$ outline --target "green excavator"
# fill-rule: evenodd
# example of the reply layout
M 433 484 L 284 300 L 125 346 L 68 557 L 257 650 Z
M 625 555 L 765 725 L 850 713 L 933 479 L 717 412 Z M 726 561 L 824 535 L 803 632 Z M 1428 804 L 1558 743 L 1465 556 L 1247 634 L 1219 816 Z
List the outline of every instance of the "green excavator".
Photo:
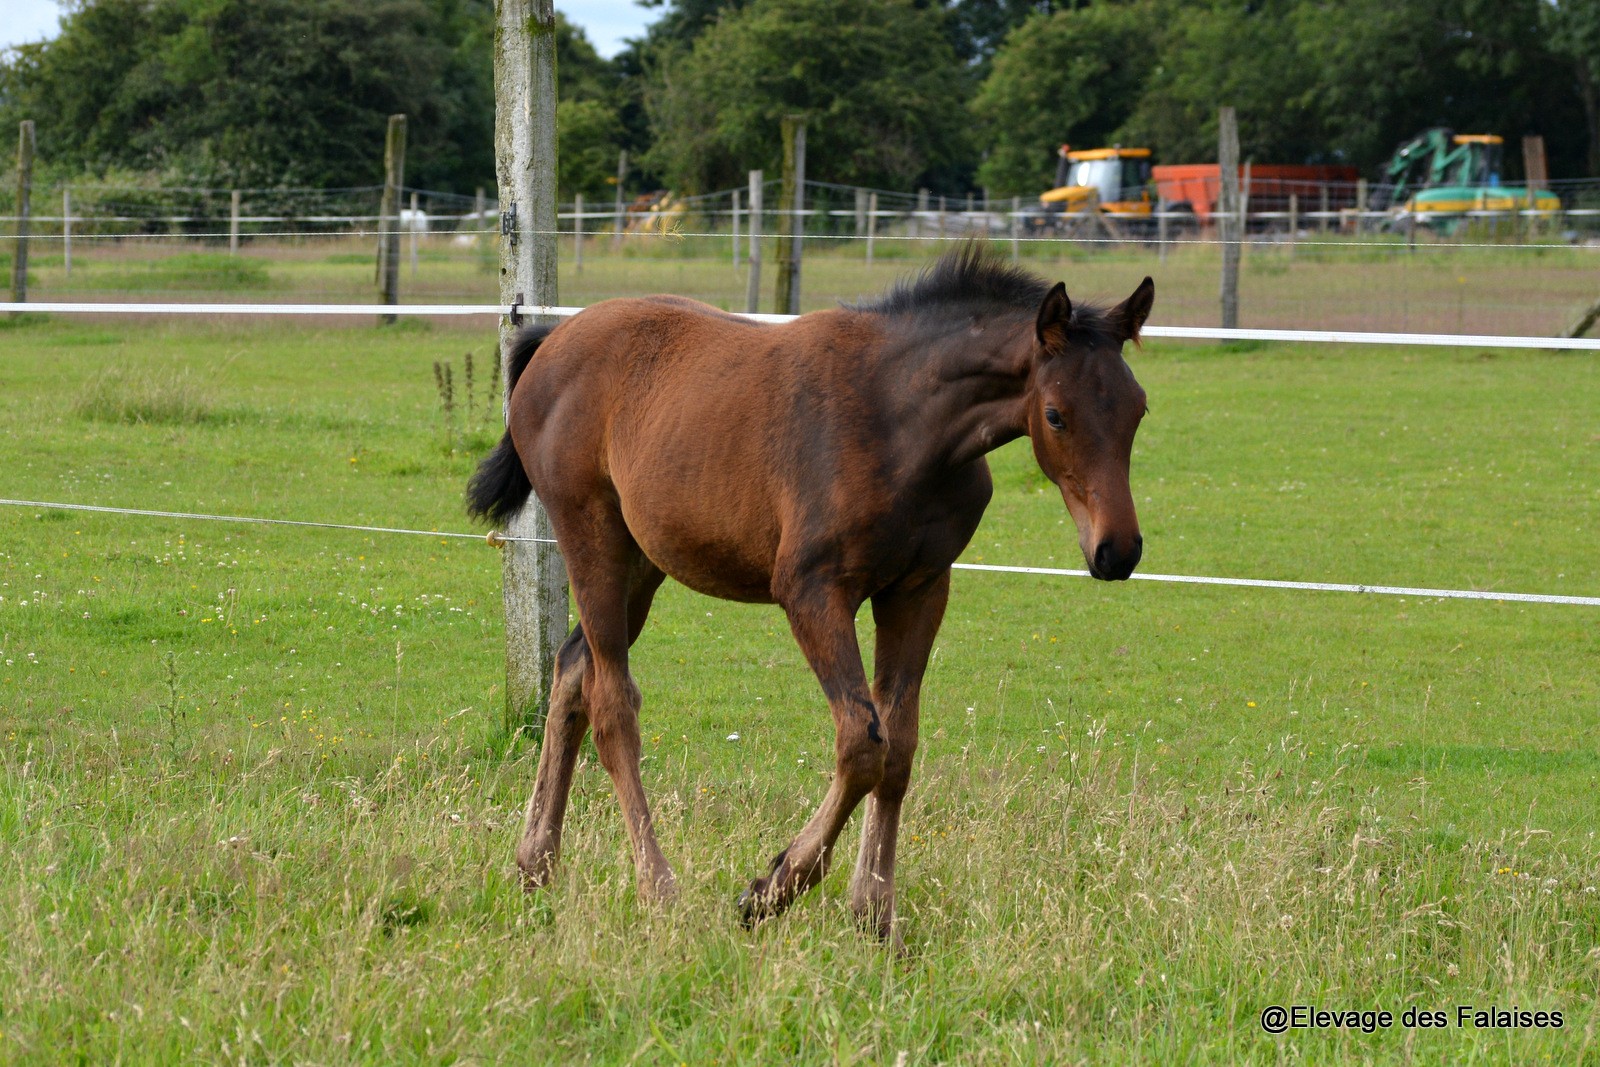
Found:
M 1402 144 L 1386 165 L 1384 178 L 1392 188 L 1386 204 L 1404 216 L 1448 234 L 1470 213 L 1480 211 L 1503 212 L 1530 210 L 1549 215 L 1561 209 L 1560 199 L 1547 190 L 1502 185 L 1500 176 L 1503 138 L 1492 134 L 1456 134 L 1447 128 L 1435 127 Z

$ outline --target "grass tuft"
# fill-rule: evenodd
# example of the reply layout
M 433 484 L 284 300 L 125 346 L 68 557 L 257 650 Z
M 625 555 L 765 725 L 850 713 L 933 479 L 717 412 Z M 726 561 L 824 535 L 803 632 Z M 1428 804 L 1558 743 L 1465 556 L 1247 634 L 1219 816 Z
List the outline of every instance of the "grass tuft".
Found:
M 187 369 L 150 370 L 133 371 L 122 367 L 112 367 L 91 380 L 73 405 L 77 415 L 90 421 L 129 424 L 195 425 L 211 421 L 215 416 L 214 402 L 208 389 Z

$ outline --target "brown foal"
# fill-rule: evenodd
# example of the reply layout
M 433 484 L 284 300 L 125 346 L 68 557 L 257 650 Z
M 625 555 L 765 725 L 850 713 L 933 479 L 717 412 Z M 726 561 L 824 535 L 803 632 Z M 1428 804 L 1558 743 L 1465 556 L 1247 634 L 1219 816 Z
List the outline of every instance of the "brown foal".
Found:
M 948 598 L 951 566 L 967 544 L 992 494 L 985 454 L 1025 433 L 1077 525 L 1082 553 L 1096 579 L 1125 580 L 1139 561 L 1142 543 L 1129 484 L 1130 453 L 1147 401 L 1120 352 L 1149 315 L 1155 289 L 1149 278 L 1115 308 L 1074 307 L 1060 282 L 1052 286 L 969 245 L 870 303 L 808 314 L 784 326 L 758 324 L 671 295 L 606 301 L 556 326 L 529 328 L 514 347 L 507 435 L 481 466 L 469 489 L 469 508 L 483 519 L 503 520 L 535 493 L 547 509 L 566 563 L 580 620 L 560 650 L 540 761 L 516 858 L 528 887 L 547 884 L 559 855 L 563 819 L 580 741 L 588 728 L 623 809 L 643 898 L 672 897 L 675 877 L 658 844 L 640 774 L 639 694 L 627 661 L 664 576 L 714 597 L 779 605 L 829 704 L 836 729 L 836 773 L 818 811 L 740 899 L 746 923 L 777 914 L 825 875 L 843 826 L 864 797 L 868 808 L 849 896 L 853 910 L 882 937 L 894 936 L 894 871 L 898 825 L 917 743 L 920 685 Z M 875 678 L 868 684 L 854 626 L 856 612 L 869 600 L 876 626 Z

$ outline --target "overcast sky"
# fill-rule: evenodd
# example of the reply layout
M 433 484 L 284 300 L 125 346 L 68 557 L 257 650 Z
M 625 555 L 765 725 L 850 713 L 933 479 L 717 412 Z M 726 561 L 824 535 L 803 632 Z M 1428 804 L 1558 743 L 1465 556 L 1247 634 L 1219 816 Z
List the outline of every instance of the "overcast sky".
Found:
M 645 9 L 632 0 L 566 0 L 557 7 L 571 21 L 585 30 L 588 37 L 603 56 L 610 57 L 623 47 L 625 38 L 642 36 L 646 25 L 661 16 L 661 8 Z M 54 37 L 58 31 L 60 7 L 56 0 L 0 0 L 0 48 Z

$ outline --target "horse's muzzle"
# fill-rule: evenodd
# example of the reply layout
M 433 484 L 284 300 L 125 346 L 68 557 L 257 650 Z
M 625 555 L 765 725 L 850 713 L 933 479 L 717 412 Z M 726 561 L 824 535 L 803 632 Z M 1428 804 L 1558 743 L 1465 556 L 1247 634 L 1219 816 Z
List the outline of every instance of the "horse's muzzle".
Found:
M 1091 576 L 1099 580 L 1112 581 L 1121 581 L 1129 578 L 1140 561 L 1142 554 L 1142 537 L 1136 534 L 1125 549 L 1120 549 L 1113 539 L 1108 538 L 1099 544 L 1092 559 L 1088 561 Z

